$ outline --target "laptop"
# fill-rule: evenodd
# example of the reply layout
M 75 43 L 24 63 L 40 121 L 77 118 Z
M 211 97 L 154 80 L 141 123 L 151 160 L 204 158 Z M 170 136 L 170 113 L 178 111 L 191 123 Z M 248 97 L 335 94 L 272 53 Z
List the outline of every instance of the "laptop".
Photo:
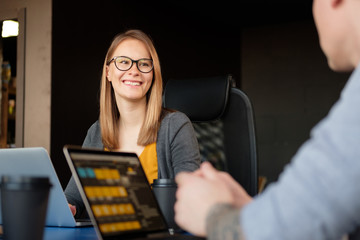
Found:
M 0 178 L 2 175 L 25 176 L 30 176 L 49 177 L 52 184 L 49 196 L 47 213 L 45 226 L 68 227 L 92 226 L 91 221 L 76 221 L 72 214 L 61 185 L 46 149 L 38 147 L 39 148 L 18 148 L 0 149 Z M 1 209 L 0 207 L 0 224 L 2 224 Z
M 63 150 L 89 215 L 92 221 L 98 237 L 100 239 L 106 240 L 111 239 L 204 239 L 187 234 L 178 234 L 169 231 L 164 218 L 146 177 L 137 155 L 135 153 L 113 152 L 91 149 L 82 148 L 77 146 L 65 146 Z

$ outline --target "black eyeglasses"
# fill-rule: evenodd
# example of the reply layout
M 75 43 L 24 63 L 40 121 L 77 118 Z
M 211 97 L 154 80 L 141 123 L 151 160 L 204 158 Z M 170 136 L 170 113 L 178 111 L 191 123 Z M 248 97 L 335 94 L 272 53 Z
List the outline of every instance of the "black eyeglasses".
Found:
M 110 64 L 113 60 L 117 69 L 121 71 L 126 71 L 130 69 L 133 65 L 134 61 L 135 62 L 137 67 L 140 72 L 145 73 L 149 73 L 153 68 L 153 60 L 151 59 L 141 58 L 143 59 L 134 60 L 128 57 L 124 56 L 115 56 L 117 57 L 113 57 L 109 62 L 108 60 L 107 65 L 111 65 Z

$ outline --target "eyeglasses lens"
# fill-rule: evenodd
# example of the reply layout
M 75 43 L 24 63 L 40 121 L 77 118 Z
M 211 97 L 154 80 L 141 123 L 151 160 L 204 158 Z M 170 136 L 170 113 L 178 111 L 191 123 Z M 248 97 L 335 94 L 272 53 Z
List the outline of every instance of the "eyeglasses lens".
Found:
M 131 68 L 132 64 L 132 63 L 131 59 L 123 57 L 119 57 L 115 59 L 115 63 L 116 67 L 120 70 L 125 71 Z
M 146 73 L 151 71 L 153 67 L 153 64 L 152 60 L 148 59 L 140 59 L 137 63 L 138 69 L 142 72 Z

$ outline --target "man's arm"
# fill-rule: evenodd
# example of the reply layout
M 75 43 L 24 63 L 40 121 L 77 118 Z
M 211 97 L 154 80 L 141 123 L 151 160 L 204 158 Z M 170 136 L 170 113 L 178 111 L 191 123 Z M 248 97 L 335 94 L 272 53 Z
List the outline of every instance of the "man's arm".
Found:
M 245 238 L 242 231 L 239 221 L 239 211 L 241 210 L 229 204 L 218 204 L 212 207 L 206 219 L 206 225 L 207 239 L 210 240 L 244 240 Z

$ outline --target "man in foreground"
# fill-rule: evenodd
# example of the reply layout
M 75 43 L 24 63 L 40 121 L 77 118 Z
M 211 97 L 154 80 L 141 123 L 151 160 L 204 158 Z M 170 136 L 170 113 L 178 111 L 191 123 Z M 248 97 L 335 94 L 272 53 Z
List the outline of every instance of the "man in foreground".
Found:
M 300 149 L 280 177 L 278 182 L 269 186 L 264 193 L 252 199 L 239 184 L 234 181 L 227 173 L 217 171 L 208 163 L 204 163 L 199 170 L 193 173 L 182 173 L 177 175 L 176 180 L 178 184 L 177 199 L 175 206 L 175 220 L 184 229 L 196 235 L 205 236 L 209 239 L 250 239 L 339 239 L 345 234 L 353 231 L 360 223 L 360 148 L 360 0 L 313 0 L 313 13 L 319 36 L 321 47 L 328 60 L 329 67 L 336 71 L 354 71 L 342 92 L 340 99 L 333 107 L 328 116 L 312 130 L 311 137 Z

